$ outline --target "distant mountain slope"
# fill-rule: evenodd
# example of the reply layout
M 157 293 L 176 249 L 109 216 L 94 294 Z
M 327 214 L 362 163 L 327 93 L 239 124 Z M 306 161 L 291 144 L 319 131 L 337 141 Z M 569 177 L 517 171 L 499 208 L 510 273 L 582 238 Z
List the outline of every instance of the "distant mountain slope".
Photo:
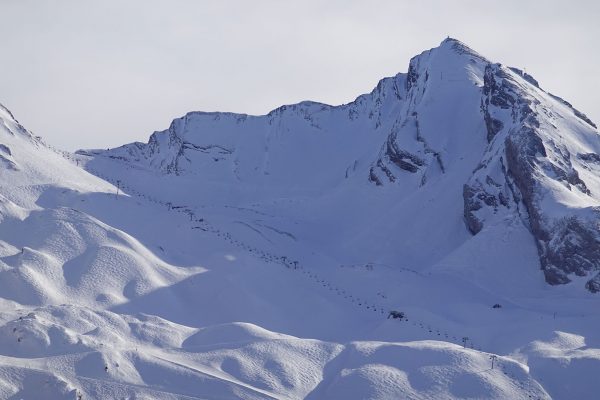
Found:
M 181 118 L 174 120 L 168 130 L 154 133 L 147 144 L 135 143 L 105 152 L 90 152 L 142 164 L 166 173 L 179 174 L 197 174 L 202 179 L 234 184 L 239 182 L 261 186 L 292 187 L 311 189 L 317 187 L 325 190 L 338 183 L 339 177 L 352 173 L 361 157 L 368 157 L 374 152 L 393 122 L 403 103 L 404 73 L 395 77 L 383 79 L 372 93 L 360 97 L 353 103 L 338 107 L 312 102 L 280 107 L 267 115 L 259 117 L 240 114 L 192 112 Z
M 446 235 L 457 231 L 457 209 L 464 210 L 464 230 L 476 235 L 483 229 L 503 219 L 520 218 L 533 235 L 546 281 L 551 284 L 567 283 L 575 276 L 588 276 L 586 288 L 593 292 L 600 291 L 600 247 L 598 203 L 600 199 L 600 141 L 595 124 L 565 101 L 542 90 L 535 79 L 519 70 L 492 63 L 457 40 L 447 39 L 438 47 L 413 58 L 406 73 L 383 79 L 372 92 L 342 107 L 310 102 L 281 107 L 264 116 L 251 116 L 227 113 L 190 113 L 174 121 L 168 130 L 154 133 L 147 144 L 135 143 L 105 151 L 88 151 L 79 153 L 125 161 L 129 164 L 177 175 L 194 176 L 197 183 L 244 186 L 249 191 L 272 193 L 258 198 L 331 192 L 340 185 L 357 187 L 367 180 L 377 186 L 398 186 L 397 202 L 402 203 L 407 214 L 415 215 L 423 202 L 433 202 L 427 213 L 441 216 L 432 226 L 425 223 L 426 215 L 407 224 L 400 218 L 397 223 L 414 232 L 413 224 L 418 224 L 420 231 L 442 230 Z M 464 243 L 465 238 L 447 247 L 447 235 L 428 242 L 434 248 L 448 247 L 446 255 Z M 419 257 L 410 257 L 417 262 L 427 262 Z M 420 251 L 429 251 L 426 244 Z

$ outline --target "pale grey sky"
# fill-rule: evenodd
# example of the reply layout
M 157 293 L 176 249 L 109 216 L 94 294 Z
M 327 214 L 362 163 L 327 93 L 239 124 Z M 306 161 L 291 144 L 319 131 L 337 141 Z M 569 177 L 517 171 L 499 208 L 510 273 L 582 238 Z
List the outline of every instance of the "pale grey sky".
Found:
M 371 90 L 380 78 L 406 71 L 410 57 L 437 45 L 449 34 L 496 62 L 527 69 L 545 88 L 572 103 L 596 122 L 600 122 L 600 51 L 600 2 L 595 0 L 565 1 L 543 0 L 436 0 L 325 0 L 321 1 L 245 0 L 231 1 L 165 0 L 0 0 L 2 50 L 0 54 L 0 102 L 7 106 L 24 125 L 51 144 L 68 150 L 96 147 L 112 147 L 132 141 L 146 141 L 152 131 L 166 129 L 172 119 L 194 110 L 263 114 L 280 105 L 309 99 L 334 104 L 347 102 Z

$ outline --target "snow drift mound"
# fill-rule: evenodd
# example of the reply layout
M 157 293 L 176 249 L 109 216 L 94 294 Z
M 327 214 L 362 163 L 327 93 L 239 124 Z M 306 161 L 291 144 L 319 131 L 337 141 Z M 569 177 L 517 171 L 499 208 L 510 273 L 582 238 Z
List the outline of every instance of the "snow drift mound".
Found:
M 165 263 L 132 237 L 97 220 L 79 211 L 65 207 L 31 212 L 24 220 L 5 220 L 0 227 L 0 239 L 18 249 L 17 253 L 0 259 L 4 268 L 0 273 L 3 297 L 25 305 L 60 304 L 76 297 L 81 304 L 101 303 L 105 307 L 125 302 L 133 298 L 142 296 L 157 288 L 167 286 L 188 276 L 193 271 L 185 271 Z
M 5 299 L 32 306 L 67 303 L 76 299 L 79 304 L 100 304 L 105 307 L 120 303 L 181 280 L 198 269 L 185 270 L 165 263 L 133 237 L 100 221 L 79 209 L 83 205 L 113 196 L 116 188 L 81 169 L 62 154 L 55 152 L 17 123 L 6 110 L 2 109 L 3 127 L 0 131 L 0 137 L 3 143 L 0 151 L 9 152 L 18 168 L 0 168 L 0 242 L 2 246 L 0 256 L 0 289 Z

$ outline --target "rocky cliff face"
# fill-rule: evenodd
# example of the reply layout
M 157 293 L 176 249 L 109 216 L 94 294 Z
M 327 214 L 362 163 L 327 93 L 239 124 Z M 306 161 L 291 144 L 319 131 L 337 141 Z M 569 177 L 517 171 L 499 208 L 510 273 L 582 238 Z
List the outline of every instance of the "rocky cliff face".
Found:
M 470 230 L 475 234 L 481 230 L 491 214 L 514 209 L 527 220 L 538 247 L 541 265 L 548 284 L 562 284 L 570 281 L 569 275 L 593 276 L 600 267 L 600 253 L 597 175 L 594 165 L 599 142 L 595 126 L 582 113 L 542 90 L 533 78 L 497 64 L 489 64 L 485 70 L 481 109 L 486 127 L 489 144 L 484 161 L 464 188 L 465 206 L 465 219 Z M 598 291 L 598 274 L 585 285 L 590 291 Z M 588 184 L 582 177 L 579 171 L 585 171 L 589 178 Z
M 437 202 L 448 209 L 447 219 L 453 219 L 455 208 L 463 208 L 464 228 L 474 235 L 507 219 L 518 218 L 528 227 L 537 245 L 540 263 L 549 284 L 569 283 L 573 275 L 590 277 L 586 287 L 593 292 L 600 291 L 600 237 L 598 233 L 600 202 L 600 140 L 594 123 L 569 103 L 543 90 L 534 78 L 520 70 L 493 63 L 455 39 L 446 39 L 439 47 L 422 53 L 411 60 L 407 73 L 383 79 L 371 93 L 360 96 L 349 104 L 334 106 L 311 102 L 279 107 L 263 117 L 242 114 L 194 112 L 175 120 L 167 130 L 154 133 L 147 144 L 133 143 L 113 150 L 83 152 L 94 157 L 109 157 L 168 174 L 197 176 L 199 180 L 282 189 L 281 193 L 309 189 L 323 191 L 342 185 L 362 185 L 370 181 L 370 192 L 385 185 L 402 188 L 399 201 L 410 197 L 428 199 L 438 196 Z

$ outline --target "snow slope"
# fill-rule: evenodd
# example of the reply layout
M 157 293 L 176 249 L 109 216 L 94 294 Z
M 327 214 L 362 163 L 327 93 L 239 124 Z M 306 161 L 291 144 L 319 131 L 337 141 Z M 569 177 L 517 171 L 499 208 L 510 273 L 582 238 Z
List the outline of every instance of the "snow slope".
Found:
M 174 398 L 316 399 L 327 398 L 418 399 L 595 398 L 594 380 L 600 369 L 598 297 L 584 287 L 594 269 L 594 254 L 583 255 L 593 267 L 561 271 L 574 283 L 550 286 L 545 281 L 553 266 L 544 261 L 547 248 L 570 259 L 567 251 L 580 252 L 575 244 L 563 252 L 552 220 L 575 214 L 586 224 L 594 224 L 596 130 L 567 103 L 542 91 L 530 76 L 492 63 L 454 39 L 412 59 L 407 73 L 383 79 L 372 92 L 340 107 L 308 102 L 278 108 L 265 116 L 194 112 L 174 121 L 168 130 L 154 133 L 147 144 L 136 143 L 105 151 L 82 151 L 75 155 L 55 151 L 21 127 L 7 110 L 1 109 L 0 142 L 0 275 L 0 398 Z M 535 129 L 545 148 L 560 141 L 569 152 L 570 165 L 553 150 L 533 157 L 515 140 L 524 135 L 520 115 L 524 98 L 541 125 Z M 530 168 L 516 174 L 522 154 Z M 405 312 L 405 318 L 388 318 L 390 309 Z M 498 98 L 518 99 L 506 109 Z M 580 231 L 567 226 L 560 231 L 567 236 Z
M 487 363 L 487 355 L 446 342 L 376 342 L 371 337 L 376 329 L 394 330 L 398 324 L 385 319 L 385 314 L 362 312 L 305 276 L 282 267 L 281 260 L 265 254 L 256 260 L 248 251 L 208 231 L 198 246 L 199 235 L 190 235 L 190 217 L 141 196 L 117 195 L 116 187 L 84 171 L 67 155 L 57 153 L 18 125 L 11 115 L 4 113 L 1 135 L 4 152 L 10 153 L 14 168 L 1 169 L 2 217 L 0 225 L 1 298 L 0 305 L 0 397 L 38 399 L 57 398 L 179 398 L 294 398 L 351 397 L 357 394 L 378 398 L 401 396 L 428 398 L 446 392 L 457 398 L 466 393 L 489 393 L 500 399 L 508 394 L 546 394 L 519 363 L 507 358 L 503 361 L 515 377 L 505 377 L 499 369 L 482 375 L 478 370 Z M 401 362 L 391 355 L 426 350 L 432 359 L 423 363 Z M 426 383 L 436 379 L 436 364 L 442 365 L 446 375 L 460 377 L 459 384 L 441 383 L 431 387 Z

